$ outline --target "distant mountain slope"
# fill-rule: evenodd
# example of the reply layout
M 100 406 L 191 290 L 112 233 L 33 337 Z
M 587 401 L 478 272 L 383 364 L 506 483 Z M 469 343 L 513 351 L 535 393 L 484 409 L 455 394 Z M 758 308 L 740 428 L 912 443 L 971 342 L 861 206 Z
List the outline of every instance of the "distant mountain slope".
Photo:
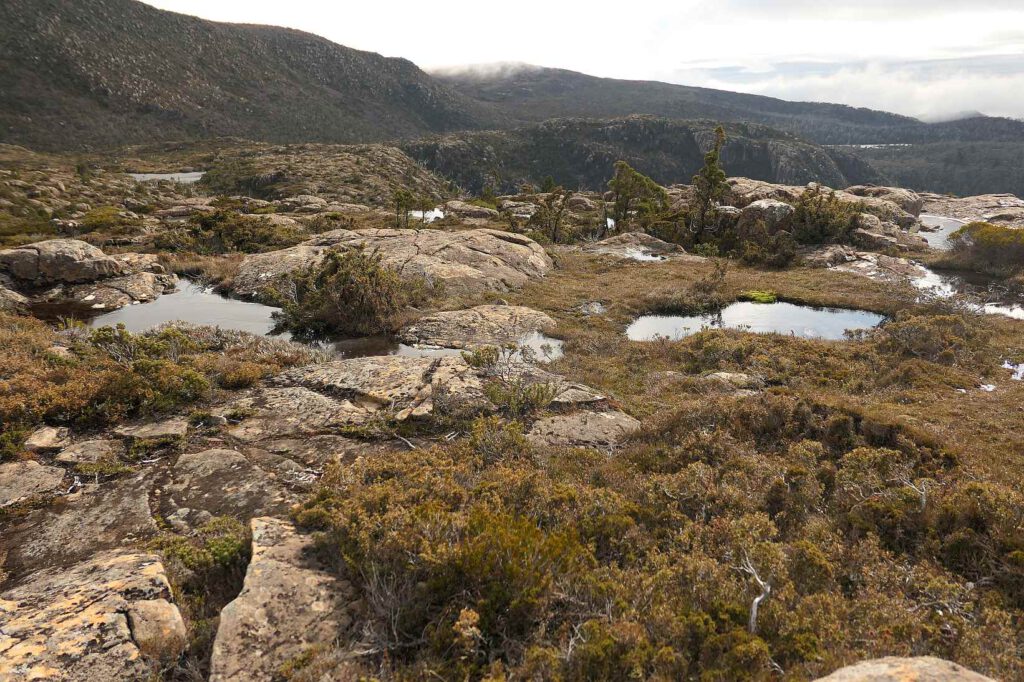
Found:
M 232 135 L 274 141 L 370 141 L 500 124 L 488 109 L 450 90 L 408 61 L 350 49 L 310 34 L 283 28 L 216 23 L 158 10 L 133 0 L 5 0 L 0 5 L 0 141 L 47 149 L 118 145 L 162 139 Z
M 689 182 L 703 162 L 703 155 L 714 141 L 715 121 L 682 121 L 646 116 L 633 116 L 619 119 L 558 119 L 504 131 L 465 132 L 403 143 L 402 149 L 433 171 L 450 178 L 467 190 L 478 191 L 489 185 L 501 191 L 512 191 L 524 182 L 539 183 L 550 174 L 558 184 L 573 188 L 599 189 L 605 187 L 615 161 L 621 159 L 663 184 Z M 818 181 L 834 187 L 845 187 L 852 182 L 824 149 L 767 127 L 750 124 L 727 124 L 729 138 L 721 159 L 729 174 L 790 184 Z M 852 181 L 885 181 L 880 175 L 859 175 Z
M 712 119 L 724 121 L 759 123 L 790 132 L 820 144 L 862 144 L 956 140 L 973 141 L 1018 140 L 1024 137 L 1024 121 L 984 117 L 928 124 L 912 118 L 884 112 L 835 104 L 786 101 L 769 97 L 650 81 L 636 81 L 601 78 L 561 69 L 521 67 L 517 68 L 472 70 L 435 74 L 441 81 L 478 102 L 499 108 L 511 118 L 527 121 L 539 121 L 555 117 L 616 117 L 639 113 L 678 119 Z

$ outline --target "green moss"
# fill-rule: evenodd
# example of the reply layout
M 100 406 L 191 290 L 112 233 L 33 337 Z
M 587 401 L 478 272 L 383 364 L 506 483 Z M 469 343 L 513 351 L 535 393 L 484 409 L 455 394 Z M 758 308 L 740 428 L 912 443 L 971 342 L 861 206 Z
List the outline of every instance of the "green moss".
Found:
M 741 300 L 764 304 L 777 303 L 777 294 L 772 291 L 767 291 L 749 290 L 741 293 L 738 298 Z

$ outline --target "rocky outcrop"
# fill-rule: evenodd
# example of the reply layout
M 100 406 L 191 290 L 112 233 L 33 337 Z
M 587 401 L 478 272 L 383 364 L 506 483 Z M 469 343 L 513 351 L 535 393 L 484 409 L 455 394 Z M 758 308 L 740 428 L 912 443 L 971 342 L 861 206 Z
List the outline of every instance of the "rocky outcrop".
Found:
M 493 305 L 485 305 L 463 310 L 442 312 L 423 317 L 400 331 L 400 339 L 407 344 L 418 344 L 448 348 L 473 349 L 485 346 L 502 346 L 520 341 L 523 337 L 535 332 L 549 330 L 555 327 L 555 321 L 545 313 L 521 306 Z
M 533 278 L 543 277 L 552 267 L 552 261 L 538 244 L 525 236 L 495 230 L 479 229 L 460 231 L 371 229 L 367 230 L 338 230 L 325 233 L 289 249 L 247 256 L 240 267 L 233 284 L 235 293 L 245 296 L 257 296 L 281 277 L 301 268 L 315 264 L 330 250 L 362 247 L 380 255 L 385 264 L 410 277 L 421 277 L 433 284 L 441 284 L 449 294 L 476 293 L 486 290 L 506 291 L 520 287 Z
M 101 680 L 150 680 L 160 660 L 173 661 L 186 646 L 185 625 L 172 597 L 170 586 L 159 558 L 151 554 L 124 552 L 100 553 L 67 569 L 49 569 L 29 575 L 16 586 L 0 594 L 0 679 L 12 681 L 49 680 L 65 682 L 97 682 Z
M 864 196 L 841 190 L 836 191 L 813 182 L 805 187 L 781 185 L 743 178 L 728 178 L 730 189 L 726 199 L 727 204 L 740 208 L 744 208 L 758 201 L 765 200 L 779 201 L 793 204 L 810 188 L 817 187 L 834 194 L 841 201 L 855 205 L 862 211 L 876 216 L 885 221 L 890 221 L 906 229 L 916 225 L 917 221 L 916 215 L 904 209 L 899 203 L 884 196 L 875 196 L 870 193 L 870 188 L 853 188 L 867 192 Z M 913 206 L 913 200 L 894 189 L 890 196 Z
M 212 653 L 210 682 L 270 681 L 276 679 L 283 664 L 307 652 L 310 647 L 334 641 L 352 627 L 357 608 L 353 586 L 316 558 L 313 538 L 300 534 L 290 523 L 270 518 L 256 518 L 251 521 L 252 539 L 252 556 L 241 593 L 223 609 Z
M 920 216 L 924 202 L 922 197 L 913 191 L 901 188 L 867 185 L 857 185 L 846 188 L 845 192 L 854 196 L 874 198 L 892 202 L 911 215 L 916 218 Z
M 1024 228 L 1024 201 L 1012 194 L 988 194 L 961 198 L 923 192 L 923 212 L 927 214 L 959 219 L 967 222 L 984 221 L 1009 227 Z
M 0 464 L 0 509 L 32 498 L 38 495 L 44 495 L 56 492 L 60 489 L 65 473 L 61 467 L 46 466 L 34 461 L 24 461 Z
M 586 250 L 593 252 L 630 260 L 649 261 L 661 261 L 670 258 L 686 257 L 692 259 L 704 260 L 696 256 L 689 256 L 681 246 L 664 241 L 643 232 L 628 232 L 610 237 L 587 246 Z
M 166 272 L 153 254 L 130 254 L 108 255 L 98 248 L 82 241 L 71 239 L 54 239 L 0 251 L 0 276 L 11 282 L 16 293 L 27 298 L 29 303 L 40 303 L 66 305 L 78 305 L 92 309 L 115 309 L 131 303 L 149 301 L 174 288 L 176 277 Z
M 457 200 L 446 202 L 444 209 L 445 215 L 453 215 L 462 218 L 475 218 L 494 219 L 498 218 L 499 214 L 497 210 L 487 207 L 483 207 Z
M 995 682 L 991 678 L 981 675 L 955 663 L 932 657 L 918 657 L 908 658 L 889 657 L 859 663 L 843 668 L 823 678 L 819 678 L 816 682 Z
M 738 208 L 743 208 L 750 204 L 760 200 L 772 200 L 793 203 L 802 195 L 807 188 L 803 186 L 782 185 L 741 177 L 728 178 L 729 191 L 725 203 Z

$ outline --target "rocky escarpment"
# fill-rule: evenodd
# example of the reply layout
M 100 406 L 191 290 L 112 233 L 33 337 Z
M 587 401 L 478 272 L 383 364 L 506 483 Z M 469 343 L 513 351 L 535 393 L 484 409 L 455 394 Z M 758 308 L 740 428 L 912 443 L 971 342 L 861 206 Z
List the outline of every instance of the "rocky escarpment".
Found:
M 136 302 L 151 301 L 163 293 L 174 288 L 177 277 L 165 271 L 154 255 L 132 253 L 109 255 L 98 248 L 82 241 L 70 239 L 54 239 L 0 251 L 0 283 L 8 290 L 0 298 L 17 304 L 38 303 L 81 306 L 95 310 L 111 310 Z
M 614 163 L 622 159 L 662 184 L 687 182 L 702 165 L 704 152 L 714 143 L 715 122 L 703 121 L 681 121 L 641 116 L 608 120 L 586 119 L 557 119 L 512 130 L 460 133 L 402 144 L 402 149 L 433 171 L 472 191 L 480 192 L 485 186 L 512 192 L 525 183 L 540 184 L 548 175 L 564 187 L 604 189 Z M 833 186 L 846 186 L 848 181 L 828 154 L 822 149 L 775 130 L 755 125 L 726 126 L 730 136 L 722 154 L 723 165 L 735 174 L 789 184 L 819 182 Z
M 291 248 L 268 253 L 246 256 L 233 282 L 234 293 L 244 296 L 258 296 L 285 275 L 317 263 L 330 251 L 360 247 L 380 255 L 384 264 L 394 268 L 406 277 L 420 277 L 435 285 L 441 285 L 448 294 L 477 293 L 488 290 L 505 291 L 520 287 L 531 279 L 544 276 L 553 265 L 542 247 L 527 237 L 511 233 L 484 229 L 449 232 L 433 230 L 337 230 L 325 233 Z

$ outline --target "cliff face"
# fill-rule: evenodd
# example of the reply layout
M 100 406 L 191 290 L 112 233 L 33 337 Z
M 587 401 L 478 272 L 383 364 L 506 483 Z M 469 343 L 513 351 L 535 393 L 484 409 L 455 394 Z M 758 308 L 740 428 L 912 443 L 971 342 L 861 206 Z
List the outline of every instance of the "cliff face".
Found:
M 467 190 L 478 191 L 488 184 L 499 190 L 513 190 L 524 182 L 538 183 L 550 174 L 558 184 L 574 188 L 601 189 L 608 180 L 615 160 L 623 160 L 663 184 L 688 182 L 703 163 L 703 155 L 713 143 L 715 123 L 708 121 L 681 121 L 641 116 L 608 120 L 582 119 L 560 119 L 510 130 L 460 133 L 403 144 L 405 151 L 432 170 L 454 180 Z M 786 184 L 805 184 L 814 180 L 836 188 L 849 184 L 838 165 L 823 149 L 763 126 L 739 124 L 727 126 L 728 139 L 721 160 L 730 174 Z
M 278 141 L 368 141 L 495 124 L 486 109 L 434 80 L 409 61 L 346 48 L 319 37 L 290 29 L 217 23 L 158 10 L 133 0 L 7 0 L 0 8 L 0 141 L 50 149 L 112 145 L 163 139 L 228 135 Z

